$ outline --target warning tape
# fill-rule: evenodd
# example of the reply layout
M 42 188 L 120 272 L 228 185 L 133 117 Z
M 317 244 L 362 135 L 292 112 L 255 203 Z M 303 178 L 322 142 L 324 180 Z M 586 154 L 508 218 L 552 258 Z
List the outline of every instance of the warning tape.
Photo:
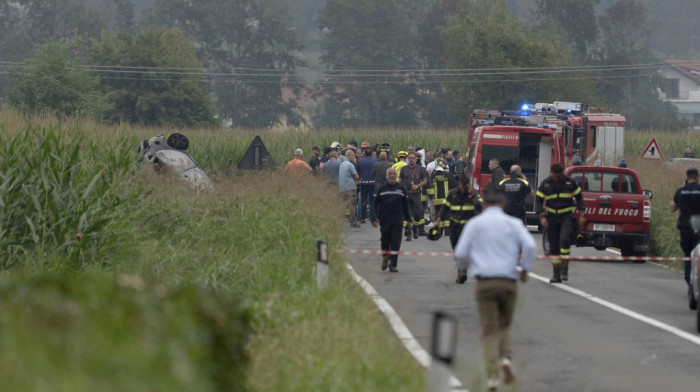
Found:
M 622 260 L 631 261 L 688 261 L 693 260 L 693 258 L 687 257 L 660 257 L 638 256 L 582 256 L 572 255 L 567 257 L 571 260 L 590 261 L 618 261 Z M 421 256 L 440 257 L 454 257 L 454 252 L 425 252 L 403 251 L 364 250 L 358 249 L 343 249 L 338 253 L 355 254 L 370 254 L 393 255 Z M 568 256 L 537 255 L 535 259 L 549 259 L 556 257 L 564 259 Z

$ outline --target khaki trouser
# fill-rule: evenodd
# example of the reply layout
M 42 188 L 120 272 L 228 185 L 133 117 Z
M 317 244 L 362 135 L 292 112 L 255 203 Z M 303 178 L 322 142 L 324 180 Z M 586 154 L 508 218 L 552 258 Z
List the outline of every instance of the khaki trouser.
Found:
M 487 377 L 499 377 L 498 360 L 502 357 L 512 358 L 512 353 L 510 333 L 510 327 L 517 297 L 517 284 L 515 280 L 502 278 L 485 279 L 477 278 L 476 295 L 482 333 L 482 345 Z
M 348 220 L 350 224 L 356 224 L 357 202 L 357 194 L 356 190 L 347 191 L 341 192 L 341 195 L 346 204 L 349 214 Z

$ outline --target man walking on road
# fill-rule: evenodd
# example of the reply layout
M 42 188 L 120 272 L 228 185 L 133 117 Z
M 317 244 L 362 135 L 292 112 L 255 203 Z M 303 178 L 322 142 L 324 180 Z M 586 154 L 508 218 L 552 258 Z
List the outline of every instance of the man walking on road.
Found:
M 698 170 L 695 168 L 691 168 L 686 171 L 686 184 L 677 190 L 669 207 L 671 212 L 680 211 L 677 223 L 677 228 L 680 232 L 680 244 L 685 257 L 690 257 L 691 252 L 698 242 L 698 237 L 694 232 L 690 224 L 690 216 L 700 214 L 700 187 Z M 684 263 L 684 277 L 690 288 L 690 280 L 691 262 L 687 260 Z
M 510 215 L 522 220 L 526 226 L 526 215 L 525 200 L 527 196 L 533 193 L 527 180 L 522 177 L 522 168 L 518 165 L 513 165 L 510 169 L 510 177 L 501 181 L 499 186 L 506 196 L 506 205 L 503 211 Z
M 504 213 L 505 197 L 502 192 L 488 192 L 484 200 L 486 208 L 481 214 L 471 219 L 465 227 L 455 249 L 455 255 L 459 267 L 469 270 L 470 274 L 476 278 L 476 296 L 482 335 L 482 346 L 487 376 L 487 387 L 489 391 L 496 391 L 499 385 L 499 363 L 503 372 L 505 384 L 511 384 L 515 379 L 511 363 L 512 355 L 510 327 L 517 297 L 517 279 L 526 282 L 528 277 L 527 272 L 531 271 L 536 251 L 536 242 L 521 221 Z M 520 272 L 515 268 L 519 266 L 523 269 Z
M 397 173 L 395 169 L 390 167 L 386 172 L 386 176 L 387 182 L 379 186 L 374 197 L 374 208 L 376 217 L 372 222 L 373 227 L 377 227 L 379 222 L 381 235 L 381 249 L 384 251 L 399 251 L 402 239 L 403 225 L 405 221 L 408 228 L 410 228 L 411 224 L 407 190 L 402 184 L 397 183 Z M 383 255 L 381 268 L 383 272 L 388 266 L 391 272 L 398 272 L 397 265 L 398 255 Z
M 559 283 L 568 280 L 568 272 L 570 248 L 572 242 L 573 222 L 572 213 L 577 207 L 579 211 L 579 227 L 585 227 L 585 207 L 580 187 L 577 182 L 563 173 L 563 168 L 561 164 L 553 164 L 550 170 L 550 176 L 543 180 L 536 193 L 536 211 L 540 218 L 540 223 L 542 227 L 547 229 L 547 239 L 550 245 L 550 253 L 552 257 L 553 275 L 549 283 Z M 575 196 L 576 203 L 572 202 Z

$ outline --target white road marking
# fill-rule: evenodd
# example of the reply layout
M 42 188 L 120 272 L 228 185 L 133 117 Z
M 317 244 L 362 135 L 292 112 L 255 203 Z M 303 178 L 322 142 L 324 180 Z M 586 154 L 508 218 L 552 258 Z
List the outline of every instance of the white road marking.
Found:
M 400 317 L 389 303 L 382 297 L 377 292 L 366 280 L 359 275 L 349 263 L 346 263 L 346 267 L 355 281 L 362 287 L 365 292 L 375 303 L 388 320 L 394 331 L 407 350 L 411 353 L 418 362 L 427 369 L 431 366 L 431 356 L 417 341 Z M 450 386 L 453 392 L 469 392 L 463 385 L 454 375 L 450 375 Z
M 612 310 L 632 318 L 638 320 L 682 338 L 700 346 L 700 336 L 692 334 L 670 325 L 664 323 L 603 299 L 578 289 L 562 284 L 552 284 L 552 286 L 562 290 L 581 297 L 608 308 Z M 550 284 L 549 279 L 529 271 L 529 276 L 545 283 Z

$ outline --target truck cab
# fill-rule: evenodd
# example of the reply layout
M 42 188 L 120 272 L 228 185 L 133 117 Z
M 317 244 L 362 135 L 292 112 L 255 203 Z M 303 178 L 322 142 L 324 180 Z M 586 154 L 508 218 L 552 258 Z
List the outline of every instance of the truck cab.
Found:
M 566 174 L 576 181 L 581 186 L 584 203 L 586 208 L 585 212 L 586 222 L 585 227 L 580 227 L 576 239 L 576 246 L 592 246 L 599 250 L 603 250 L 608 247 L 615 247 L 619 248 L 623 256 L 645 256 L 649 249 L 649 231 L 651 215 L 651 191 L 643 191 L 638 175 L 634 170 L 623 167 L 601 166 L 573 166 L 566 169 Z M 580 211 L 576 210 L 573 215 L 577 219 Z
M 535 190 L 538 184 L 548 176 L 551 165 L 557 163 L 564 164 L 564 147 L 563 140 L 559 132 L 548 127 L 519 126 L 514 125 L 491 125 L 479 127 L 475 130 L 469 150 L 469 163 L 466 170 L 471 179 L 473 188 L 483 195 L 491 178 L 491 172 L 488 164 L 491 159 L 495 158 L 500 161 L 500 166 L 508 176 L 511 166 L 517 164 L 521 166 L 523 174 L 526 176 L 531 188 Z M 538 225 L 538 219 L 535 213 L 534 196 L 530 196 L 526 199 L 527 219 L 529 225 Z

